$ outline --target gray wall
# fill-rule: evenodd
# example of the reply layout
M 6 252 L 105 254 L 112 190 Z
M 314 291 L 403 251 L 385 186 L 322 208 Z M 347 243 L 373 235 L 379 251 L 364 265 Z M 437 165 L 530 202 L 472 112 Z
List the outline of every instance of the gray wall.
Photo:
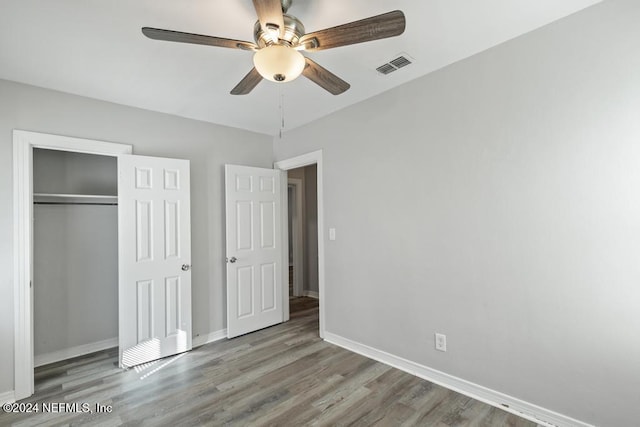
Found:
M 111 339 L 118 338 L 118 271 L 117 206 L 76 204 L 54 205 L 35 204 L 34 209 L 34 352 L 36 356 Z M 52 150 L 33 149 L 33 193 L 48 193 L 106 195 L 117 195 L 117 158 L 108 156 L 99 156 Z
M 311 124 L 286 133 L 284 140 L 274 140 L 277 161 L 323 148 L 325 225 L 337 228 L 337 241 L 326 241 L 326 327 L 328 331 L 578 419 L 601 426 L 638 425 L 640 390 L 640 102 L 640 1 L 610 0 Z M 434 351 L 433 332 L 447 334 L 448 352 Z
M 272 167 L 272 139 L 263 135 L 153 112 L 132 108 L 6 81 L 0 80 L 0 200 L 7 201 L 0 204 L 0 283 L 0 375 L 0 394 L 13 389 L 13 328 L 12 179 L 12 129 L 18 129 L 131 144 L 135 154 L 189 159 L 191 163 L 192 207 L 192 277 L 193 333 L 198 336 L 225 328 L 226 310 L 226 292 L 224 288 L 224 208 L 223 165 L 227 163 L 263 167 Z
M 34 355 L 38 356 L 75 347 L 118 338 L 118 259 L 117 236 L 117 206 L 61 206 L 43 205 L 34 207 Z
M 33 156 L 33 189 L 34 193 L 82 194 L 91 195 L 117 195 L 117 158 L 109 156 L 100 156 L 81 153 L 42 149 L 34 149 Z

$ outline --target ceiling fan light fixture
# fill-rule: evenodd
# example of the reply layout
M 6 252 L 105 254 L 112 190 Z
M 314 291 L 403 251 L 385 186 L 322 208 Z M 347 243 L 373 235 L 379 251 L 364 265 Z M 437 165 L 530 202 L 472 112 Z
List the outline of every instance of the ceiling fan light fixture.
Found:
M 253 61 L 256 69 L 263 78 L 275 82 L 287 82 L 292 81 L 300 76 L 305 66 L 305 60 L 303 55 L 296 50 L 288 46 L 280 45 L 271 45 L 258 50 L 254 55 Z

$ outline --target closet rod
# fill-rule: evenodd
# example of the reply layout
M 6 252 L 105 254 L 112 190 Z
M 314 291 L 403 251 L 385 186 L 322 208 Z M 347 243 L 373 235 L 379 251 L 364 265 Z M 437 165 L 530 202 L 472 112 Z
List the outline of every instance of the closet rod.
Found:
M 119 204 L 117 203 L 110 203 L 88 202 L 34 202 L 34 204 L 39 205 L 85 205 L 106 206 L 116 206 Z

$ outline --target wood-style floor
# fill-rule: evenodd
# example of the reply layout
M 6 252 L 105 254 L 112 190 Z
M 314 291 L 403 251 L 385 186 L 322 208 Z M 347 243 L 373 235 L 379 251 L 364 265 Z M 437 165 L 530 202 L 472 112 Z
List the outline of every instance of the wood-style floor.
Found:
M 33 426 L 85 425 L 116 426 L 198 426 L 202 425 L 263 426 L 343 425 L 372 426 L 511 426 L 536 427 L 533 423 L 323 341 L 318 338 L 318 301 L 308 298 L 294 298 L 292 302 L 291 321 L 231 340 L 225 340 L 200 347 L 190 352 L 124 371 L 116 367 L 116 349 L 45 366 L 36 369 L 36 394 L 20 403 L 38 402 L 41 412 L 36 414 L 0 414 L 0 425 Z M 77 403 L 79 410 L 86 403 L 94 413 L 42 413 L 42 403 Z M 113 407 L 111 413 L 95 413 L 96 404 Z

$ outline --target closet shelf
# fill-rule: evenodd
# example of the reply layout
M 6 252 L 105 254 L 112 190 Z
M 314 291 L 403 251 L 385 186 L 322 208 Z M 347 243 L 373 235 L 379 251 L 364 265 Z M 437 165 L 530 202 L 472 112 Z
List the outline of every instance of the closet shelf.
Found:
M 98 205 L 116 205 L 118 200 L 118 195 L 100 195 L 78 194 L 41 193 L 33 193 L 33 200 L 34 204 L 75 204 Z
M 63 198 L 86 199 L 109 199 L 118 200 L 118 196 L 114 196 L 107 194 L 68 194 L 46 193 L 33 193 L 33 197 L 46 197 Z
M 68 194 L 46 193 L 34 193 L 34 197 L 41 197 L 64 198 L 91 198 L 110 199 L 117 200 L 117 195 L 97 195 L 75 194 Z

